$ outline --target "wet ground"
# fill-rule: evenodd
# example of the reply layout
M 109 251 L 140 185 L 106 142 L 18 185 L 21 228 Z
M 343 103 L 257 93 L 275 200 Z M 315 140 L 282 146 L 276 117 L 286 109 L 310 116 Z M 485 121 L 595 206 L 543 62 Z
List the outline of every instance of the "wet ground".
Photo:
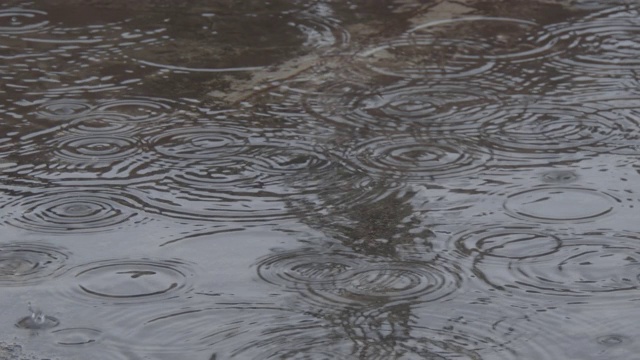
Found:
M 640 298 L 640 177 L 636 160 L 640 154 L 640 6 L 631 1 L 497 1 L 366 0 L 346 1 L 107 1 L 54 0 L 39 2 L 5 1 L 0 8 L 0 360 L 11 359 L 389 359 L 472 360 L 634 359 L 640 351 L 637 302 Z

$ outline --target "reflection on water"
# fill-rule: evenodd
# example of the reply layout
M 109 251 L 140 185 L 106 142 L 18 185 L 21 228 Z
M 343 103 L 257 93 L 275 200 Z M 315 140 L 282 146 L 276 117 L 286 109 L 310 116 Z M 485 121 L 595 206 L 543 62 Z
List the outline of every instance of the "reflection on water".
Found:
M 0 358 L 18 360 L 25 353 L 61 359 L 501 359 L 634 359 L 640 351 L 636 321 L 640 287 L 639 165 L 640 113 L 637 75 L 640 70 L 639 6 L 627 0 L 532 1 L 280 1 L 61 1 L 33 2 L 11 1 L 0 4 L 0 227 L 0 307 Z

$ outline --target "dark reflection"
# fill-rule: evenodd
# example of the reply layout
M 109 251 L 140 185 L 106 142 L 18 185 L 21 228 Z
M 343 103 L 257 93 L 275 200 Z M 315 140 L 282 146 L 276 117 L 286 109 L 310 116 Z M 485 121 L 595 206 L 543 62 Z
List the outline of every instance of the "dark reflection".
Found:
M 410 305 L 406 304 L 372 311 L 358 309 L 346 310 L 333 314 L 324 314 L 323 318 L 334 326 L 342 328 L 347 337 L 354 345 L 353 356 L 360 358 L 392 358 L 400 356 L 406 351 L 399 347 L 410 335 L 412 319 Z
M 44 314 L 40 309 L 29 304 L 28 308 L 31 313 L 30 315 L 22 318 L 15 325 L 20 328 L 34 330 L 42 330 L 52 328 L 57 326 L 61 323 L 57 318 Z
M 333 229 L 338 233 L 337 237 L 345 245 L 359 253 L 392 258 L 397 256 L 402 249 L 411 253 L 410 247 L 418 242 L 422 244 L 418 251 L 423 252 L 423 256 L 429 256 L 430 245 L 429 241 L 433 234 L 428 228 L 420 229 L 420 221 L 414 214 L 414 210 L 406 201 L 415 194 L 409 192 L 404 194 L 394 193 L 373 203 L 360 204 L 352 207 L 346 215 L 346 221 L 337 221 L 330 224 L 323 224 L 323 229 Z

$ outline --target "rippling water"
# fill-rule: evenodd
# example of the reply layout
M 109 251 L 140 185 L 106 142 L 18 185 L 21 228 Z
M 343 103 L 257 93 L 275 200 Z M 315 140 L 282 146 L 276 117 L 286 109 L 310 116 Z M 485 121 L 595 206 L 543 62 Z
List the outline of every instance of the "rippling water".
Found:
M 97 1 L 59 0 L 32 2 L 11 0 L 0 5 L 0 227 L 0 359 L 389 359 L 476 360 L 635 359 L 640 351 L 636 318 L 640 298 L 639 143 L 640 6 L 627 0 L 527 1 L 246 1 Z

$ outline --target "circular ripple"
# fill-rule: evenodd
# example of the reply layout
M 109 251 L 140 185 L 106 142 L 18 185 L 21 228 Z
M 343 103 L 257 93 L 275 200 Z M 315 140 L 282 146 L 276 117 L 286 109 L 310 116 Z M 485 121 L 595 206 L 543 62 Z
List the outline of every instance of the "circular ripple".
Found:
M 556 236 L 547 233 L 530 226 L 516 226 L 510 225 L 502 227 L 498 226 L 484 228 L 479 230 L 462 233 L 453 236 L 455 249 L 463 256 L 478 254 L 488 257 L 515 259 L 524 259 L 542 256 L 549 255 L 557 251 L 561 245 L 561 240 Z
M 12 243 L 0 244 L 0 286 L 19 286 L 36 284 L 58 276 L 63 271 L 68 255 L 64 249 L 41 243 L 15 242 Z
M 364 306 L 380 302 L 389 303 L 416 300 L 423 302 L 434 301 L 448 296 L 460 288 L 462 280 L 459 274 L 445 264 L 413 261 L 403 262 L 387 262 L 373 263 L 357 255 L 339 252 L 324 253 L 306 249 L 272 255 L 262 260 L 256 265 L 259 277 L 269 283 L 301 292 L 305 299 L 324 308 L 347 305 Z
M 285 141 L 279 144 L 251 146 L 250 151 L 243 153 L 243 157 L 256 159 L 259 155 L 262 157 L 261 161 L 255 161 L 253 168 L 258 171 L 268 174 L 275 174 L 287 176 L 304 172 L 312 172 L 316 173 L 325 170 L 331 166 L 331 162 L 320 150 L 316 150 L 312 148 L 307 148 L 301 143 L 296 144 L 292 140 L 288 145 Z
M 208 173 L 207 170 L 189 171 L 186 175 L 174 173 L 158 182 L 136 185 L 135 190 L 144 201 L 146 210 L 153 211 L 169 218 L 206 221 L 261 221 L 292 218 L 300 215 L 288 207 L 283 201 L 283 195 L 263 191 L 260 187 L 259 183 L 251 184 L 245 188 L 233 187 L 234 180 L 233 175 Z M 239 183 L 246 185 L 245 178 L 241 178 Z M 206 175 L 212 175 L 207 180 Z M 222 187 L 216 189 L 217 184 Z
M 618 6 L 594 13 L 577 22 L 556 24 L 547 28 L 550 32 L 570 45 L 568 49 L 555 59 L 554 65 L 561 67 L 572 73 L 578 72 L 596 74 L 598 70 L 607 71 L 633 70 L 640 68 L 640 43 L 638 39 L 640 35 L 640 12 L 636 6 Z
M 164 99 L 154 98 L 139 98 L 135 99 L 128 99 L 108 101 L 101 103 L 97 108 L 97 110 L 107 113 L 114 113 L 127 119 L 127 121 L 134 122 L 150 122 L 157 121 L 170 115 L 173 111 L 169 101 Z
M 396 306 L 382 306 L 369 310 L 358 308 L 343 308 L 333 310 L 323 309 L 305 312 L 320 318 L 308 320 L 298 326 L 294 325 L 282 328 L 272 326 L 259 337 L 252 339 L 233 354 L 243 358 L 260 359 L 366 359 L 428 359 L 433 360 L 458 359 L 479 359 L 481 355 L 470 349 L 466 349 L 465 342 L 479 341 L 479 338 L 459 333 L 448 336 L 445 331 L 439 333 L 435 331 L 425 333 L 414 321 L 416 317 L 409 306 L 403 304 Z M 334 335 L 320 333 L 322 328 Z
M 57 344 L 64 346 L 86 346 L 100 341 L 102 337 L 102 331 L 96 329 L 88 328 L 83 328 L 80 327 L 76 328 L 68 328 L 55 330 L 51 332 L 55 337 Z
M 60 189 L 26 196 L 4 206 L 5 213 L 2 217 L 7 224 L 32 231 L 63 234 L 74 233 L 85 233 L 106 231 L 122 227 L 124 223 L 137 216 L 137 210 L 142 208 L 138 200 L 130 195 L 113 190 L 107 190 L 99 188 L 83 188 L 72 190 Z
M 262 142 L 255 141 L 252 145 L 245 147 L 242 152 L 230 157 L 224 162 L 220 164 L 221 173 L 243 175 L 236 178 L 236 182 L 244 188 L 255 187 L 274 194 L 287 195 L 310 193 L 327 187 L 328 178 L 336 179 L 339 171 L 344 170 L 344 166 L 327 155 L 323 148 L 310 146 L 308 139 L 290 139 L 269 140 Z M 284 183 L 287 187 L 283 188 Z
M 392 176 L 414 180 L 435 179 L 465 176 L 481 171 L 491 156 L 461 139 L 449 138 L 425 138 L 402 135 L 392 135 L 370 139 L 355 146 L 353 152 L 346 156 L 357 168 L 361 168 L 368 173 L 385 177 Z
M 496 64 L 489 60 L 480 60 L 473 58 L 466 59 L 457 56 L 455 49 L 462 47 L 471 48 L 475 47 L 477 52 L 481 51 L 479 44 L 463 40 L 441 39 L 429 36 L 413 36 L 403 39 L 393 40 L 366 51 L 360 53 L 359 57 L 367 67 L 378 74 L 402 77 L 417 78 L 460 78 L 479 74 L 489 71 Z
M 16 327 L 27 329 L 35 330 L 42 329 L 47 329 L 55 327 L 59 325 L 60 323 L 58 319 L 52 316 L 44 315 L 41 314 L 42 319 L 34 319 L 33 315 L 21 318 L 16 324 Z
M 109 113 L 94 113 L 96 112 L 72 119 L 69 126 L 64 129 L 74 134 L 95 136 L 98 135 L 111 135 L 127 133 L 131 133 L 135 127 L 133 125 L 129 124 L 126 117 L 117 114 Z
M 214 357 L 248 359 L 255 357 L 235 356 L 246 343 L 267 337 L 270 331 L 286 331 L 290 329 L 302 330 L 301 326 L 309 325 L 304 329 L 321 338 L 327 334 L 327 330 L 320 326 L 320 321 L 306 314 L 281 307 L 263 298 L 254 302 L 244 297 L 239 301 L 233 296 L 220 304 L 220 299 L 209 298 L 206 302 L 181 301 L 174 306 L 123 306 L 117 314 L 103 314 L 114 322 L 110 328 L 122 331 L 112 336 L 105 336 L 103 343 L 113 348 L 132 350 L 137 354 L 151 358 L 197 358 L 199 354 L 207 354 L 207 358 Z M 268 349 L 261 349 L 264 353 Z
M 289 25 L 292 25 L 301 33 L 305 40 L 303 46 L 311 48 L 316 48 L 339 47 L 348 44 L 350 40 L 350 33 L 340 24 L 340 20 L 331 17 L 332 9 L 326 4 L 316 3 L 305 12 L 299 13 L 295 20 Z
M 472 42 L 474 46 L 464 46 L 457 48 L 458 52 L 456 56 L 465 59 L 474 59 L 479 60 L 484 59 L 518 61 L 527 61 L 540 59 L 557 51 L 554 46 L 559 40 L 537 23 L 520 19 L 497 17 L 464 17 L 460 18 L 435 21 L 416 26 L 408 32 L 414 34 L 430 35 L 439 38 L 452 38 Z
M 461 286 L 461 277 L 442 266 L 422 263 L 401 262 L 403 263 L 388 263 L 378 264 L 370 268 L 352 272 L 348 277 L 337 283 L 337 287 L 323 290 L 337 291 L 340 297 L 339 301 L 362 303 L 376 302 L 380 301 L 389 302 L 415 300 L 423 302 L 435 301 L 451 294 Z
M 141 151 L 139 147 L 136 139 L 123 136 L 113 135 L 108 136 L 72 136 L 58 139 L 48 142 L 54 156 L 59 159 L 70 163 L 81 164 L 112 163 L 116 161 L 125 159 L 132 156 Z
M 610 214 L 614 209 L 618 200 L 611 195 L 591 189 L 576 187 L 542 187 L 509 195 L 504 204 L 505 209 L 509 215 L 522 219 L 546 223 L 579 222 L 590 222 L 596 219 Z
M 189 278 L 193 277 L 193 272 L 184 262 L 176 260 L 156 260 L 143 259 L 139 260 L 108 260 L 88 264 L 72 269 L 75 274 L 75 286 L 72 290 L 73 296 L 88 301 L 96 300 L 104 304 L 115 304 L 137 302 L 149 302 L 177 297 L 191 289 Z
M 589 297 L 600 296 L 604 302 L 617 299 L 638 300 L 637 290 L 640 286 L 640 268 L 638 264 L 640 257 L 639 239 L 634 234 L 622 234 L 608 235 L 591 233 L 570 239 L 563 239 L 563 244 L 553 253 L 540 256 L 515 259 L 505 259 L 501 262 L 494 260 L 490 261 L 484 256 L 479 256 L 474 263 L 474 270 L 484 275 L 479 277 L 494 288 L 505 291 L 521 291 L 528 294 L 536 294 L 575 297 Z
M 452 84 L 417 81 L 401 81 L 391 86 L 371 90 L 371 86 L 358 86 L 354 84 L 338 83 L 322 88 L 320 92 L 304 99 L 308 111 L 321 120 L 357 127 L 404 129 L 411 126 L 427 127 L 431 132 L 447 130 L 459 132 L 468 128 L 477 131 L 479 122 L 499 111 L 501 107 L 497 95 L 491 90 L 471 85 L 463 86 Z
M 309 286 L 317 286 L 321 284 L 334 284 L 345 273 L 361 267 L 365 260 L 353 253 L 335 251 L 331 252 L 308 248 L 309 249 L 297 249 L 293 251 L 274 254 L 264 258 L 257 263 L 258 276 L 267 283 L 293 289 L 303 289 Z
M 160 134 L 149 138 L 149 142 L 155 151 L 162 155 L 173 158 L 191 160 L 213 160 L 241 152 L 247 144 L 250 135 L 242 128 L 233 128 L 227 127 L 221 128 L 199 127 L 184 128 L 166 129 Z
M 290 177 L 294 180 L 291 186 L 284 175 L 272 176 L 258 173 L 254 170 L 243 168 L 238 169 L 212 166 L 208 168 L 200 164 L 184 173 L 174 172 L 159 181 L 136 185 L 131 188 L 145 203 L 145 209 L 171 218 L 206 221 L 237 221 L 244 222 L 292 219 L 304 216 L 315 216 L 319 213 L 348 211 L 356 205 L 382 198 L 390 194 L 402 184 L 396 183 L 388 183 L 350 176 L 347 181 L 343 175 L 327 181 Z M 281 182 L 273 180 L 278 178 L 285 179 Z
M 85 115 L 92 110 L 92 106 L 82 100 L 66 99 L 56 100 L 42 104 L 35 111 L 36 116 L 48 120 L 68 120 Z
M 618 346 L 631 341 L 631 339 L 623 335 L 617 334 L 610 334 L 612 335 L 607 335 L 598 337 L 596 340 L 599 344 L 606 346 Z
M 494 115 L 484 119 L 480 127 L 481 139 L 485 145 L 493 151 L 496 156 L 505 161 L 512 160 L 527 162 L 542 161 L 546 164 L 559 153 L 574 152 L 588 149 L 611 138 L 624 137 L 624 128 L 627 124 L 603 115 L 599 110 L 584 105 L 548 104 L 537 103 L 537 104 L 504 106 Z
M 45 27 L 49 22 L 47 19 L 47 13 L 43 11 L 17 8 L 6 9 L 0 10 L 0 34 L 19 34 L 33 32 Z
M 316 213 L 329 206 L 348 206 L 384 195 L 391 188 L 398 188 L 397 184 L 383 184 L 379 181 L 353 176 L 354 171 L 341 160 L 299 139 L 274 139 L 254 138 L 246 144 L 225 146 L 226 142 L 217 138 L 210 139 L 205 137 L 200 145 L 206 145 L 206 151 L 191 147 L 180 149 L 179 153 L 190 158 L 200 157 L 209 159 L 196 159 L 185 164 L 183 159 L 178 159 L 176 170 L 171 172 L 159 181 L 146 183 L 135 187 L 150 209 L 154 209 L 158 213 L 175 218 L 210 221 L 245 221 L 286 219 Z M 181 143 L 189 143 L 186 139 L 198 139 L 201 134 L 194 128 Z M 177 150 L 177 144 L 170 149 Z M 168 146 L 161 151 L 168 151 Z
M 511 360 L 520 359 L 533 354 L 535 359 L 547 359 L 542 357 L 538 357 L 539 353 L 534 351 L 518 354 L 517 344 L 514 340 L 518 335 L 520 322 L 525 322 L 531 314 L 522 309 L 515 310 L 501 305 L 497 306 L 489 303 L 459 303 L 455 299 L 446 303 L 431 303 L 421 306 L 414 307 L 411 312 L 412 321 L 409 333 L 411 341 L 407 341 L 402 348 L 415 349 L 425 348 L 419 353 L 422 357 L 408 357 L 408 359 L 418 358 L 439 360 L 452 359 L 468 359 L 478 360 L 482 359 Z M 529 347 L 525 350 L 534 350 Z

